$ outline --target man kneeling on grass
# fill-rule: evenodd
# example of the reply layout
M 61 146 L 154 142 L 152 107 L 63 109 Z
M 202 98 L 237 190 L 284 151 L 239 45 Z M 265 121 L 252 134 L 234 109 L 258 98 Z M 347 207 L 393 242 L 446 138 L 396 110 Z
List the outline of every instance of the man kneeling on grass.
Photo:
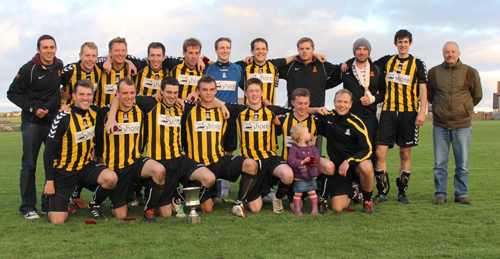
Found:
M 335 110 L 330 111 L 328 115 L 324 116 L 319 114 L 316 115 L 319 121 L 316 123 L 319 134 L 327 137 L 327 151 L 330 158 L 335 165 L 336 170 L 333 176 L 328 176 L 322 181 L 323 189 L 322 198 L 326 199 L 330 194 L 332 210 L 337 211 L 341 211 L 348 208 L 350 201 L 350 195 L 352 191 L 352 182 L 355 174 L 359 176 L 364 198 L 363 207 L 365 213 L 370 214 L 374 213 L 371 199 L 373 191 L 374 169 L 369 157 L 372 155 L 372 149 L 367 130 L 363 122 L 357 117 L 349 112 L 352 105 L 352 94 L 349 90 L 341 89 L 336 93 L 334 101 Z
M 116 173 L 102 164 L 92 161 L 93 138 L 97 114 L 95 110 L 96 106 L 91 107 L 93 96 L 93 84 L 87 80 L 79 80 L 75 85 L 72 96 L 75 102 L 71 107 L 71 112 L 62 111 L 55 117 L 48 136 L 44 153 L 44 160 L 46 179 L 44 194 L 49 196 L 49 207 L 48 218 L 51 223 L 56 224 L 64 223 L 68 216 L 68 201 L 76 184 L 96 192 L 90 202 L 89 213 L 97 219 L 106 219 L 100 209 L 101 203 L 110 195 L 118 180 Z

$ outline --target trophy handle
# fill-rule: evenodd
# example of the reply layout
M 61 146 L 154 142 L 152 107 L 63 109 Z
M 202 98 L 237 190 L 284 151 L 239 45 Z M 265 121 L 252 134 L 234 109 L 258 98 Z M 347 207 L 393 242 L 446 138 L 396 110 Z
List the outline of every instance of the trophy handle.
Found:
M 178 187 L 176 188 L 177 192 L 181 198 L 183 201 L 184 199 L 184 203 L 186 203 L 186 201 L 182 195 L 179 191 L 180 188 L 181 190 L 181 187 Z
M 204 194 L 207 189 L 208 188 L 204 185 L 201 186 L 206 188 L 203 188 L 203 192 L 201 193 L 200 198 L 201 200 L 201 196 L 202 198 Z

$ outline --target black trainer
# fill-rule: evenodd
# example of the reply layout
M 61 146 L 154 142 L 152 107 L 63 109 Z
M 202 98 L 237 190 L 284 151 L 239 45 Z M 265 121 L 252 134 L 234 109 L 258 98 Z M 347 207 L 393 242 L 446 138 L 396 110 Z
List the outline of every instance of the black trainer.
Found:
M 412 201 L 411 201 L 406 197 L 407 196 L 403 194 L 399 194 L 398 197 L 397 201 L 400 202 L 407 204 L 412 204 Z
M 319 207 L 318 205 L 319 213 L 321 214 L 325 214 L 329 213 L 328 208 L 328 203 L 326 199 L 320 199 L 319 202 Z
M 104 214 L 102 212 L 100 208 L 100 206 L 94 206 L 89 204 L 87 209 L 88 213 L 94 217 L 94 218 L 98 220 L 102 220 L 106 221 L 108 220 Z
M 387 195 L 381 194 L 378 195 L 374 198 L 372 199 L 372 203 L 375 204 L 387 201 Z

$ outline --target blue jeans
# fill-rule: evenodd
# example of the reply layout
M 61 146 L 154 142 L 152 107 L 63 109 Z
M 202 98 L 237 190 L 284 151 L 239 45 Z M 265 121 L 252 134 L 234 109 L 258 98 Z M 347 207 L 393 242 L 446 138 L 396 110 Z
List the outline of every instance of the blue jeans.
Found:
M 23 215 L 32 211 L 36 211 L 36 205 L 37 201 L 36 194 L 36 175 L 35 177 L 37 160 L 41 146 L 45 141 L 51 125 L 40 125 L 23 121 L 21 126 L 23 145 L 22 168 L 20 172 L 20 187 L 22 202 L 19 208 L 19 210 Z M 41 205 L 42 212 L 48 212 L 48 200 L 46 196 L 42 194 L 42 207 Z
M 435 196 L 447 197 L 448 173 L 447 169 L 449 158 L 450 143 L 451 143 L 455 160 L 455 174 L 454 176 L 455 198 L 467 197 L 469 176 L 468 163 L 468 155 L 470 148 L 472 131 L 472 127 L 450 130 L 434 125 L 433 130 L 434 157 L 435 161 L 433 170 L 435 187 L 436 189 Z

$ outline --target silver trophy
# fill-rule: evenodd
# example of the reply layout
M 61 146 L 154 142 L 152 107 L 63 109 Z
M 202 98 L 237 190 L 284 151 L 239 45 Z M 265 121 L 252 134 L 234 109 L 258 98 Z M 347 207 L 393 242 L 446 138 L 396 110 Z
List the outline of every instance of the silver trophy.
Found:
M 200 205 L 200 194 L 199 196 L 201 187 L 190 187 L 182 188 L 178 187 L 177 191 L 181 197 L 185 202 L 185 206 L 187 207 L 191 207 L 191 211 L 187 217 L 187 223 L 190 224 L 200 224 L 201 222 L 201 217 L 196 211 L 196 206 Z M 182 189 L 182 193 L 183 192 L 185 197 L 184 197 L 180 194 L 179 189 Z

